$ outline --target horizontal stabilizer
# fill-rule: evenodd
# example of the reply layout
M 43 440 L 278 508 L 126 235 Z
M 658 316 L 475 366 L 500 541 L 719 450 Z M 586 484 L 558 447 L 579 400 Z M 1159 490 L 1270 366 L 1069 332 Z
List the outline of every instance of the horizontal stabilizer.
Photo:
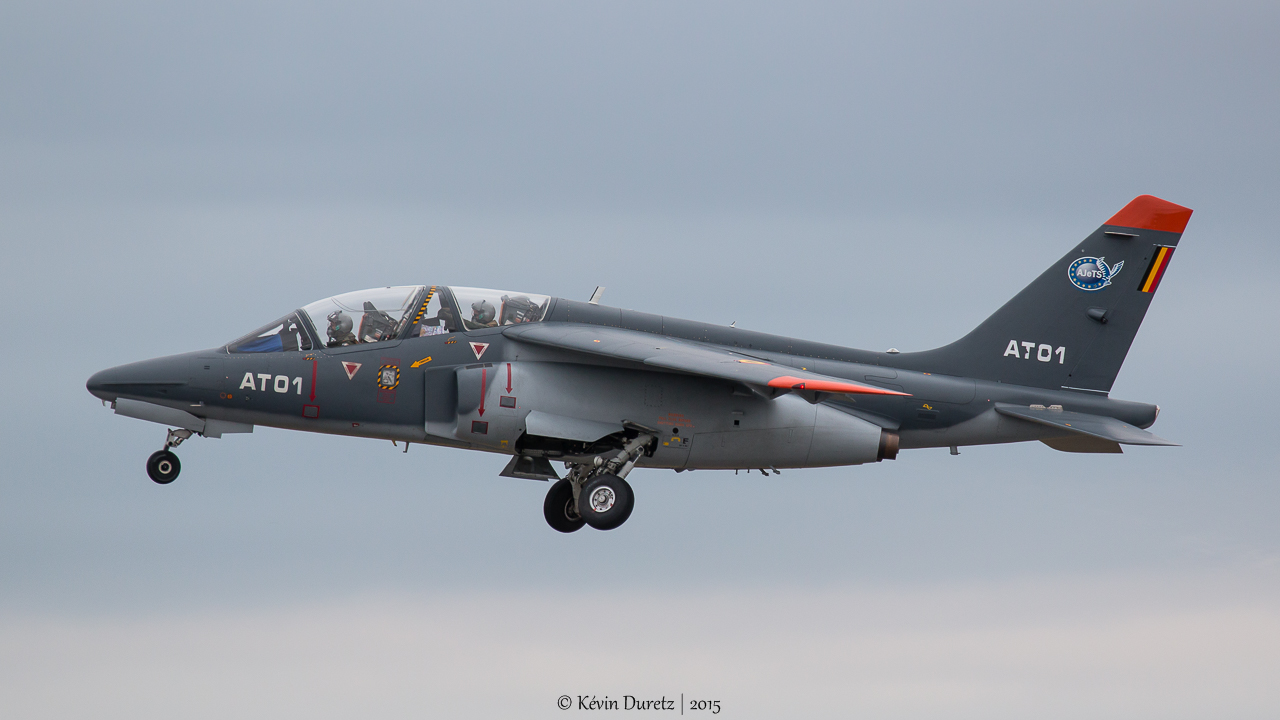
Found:
M 1071 435 L 1049 438 L 1042 438 L 1041 442 L 1051 448 L 1062 452 L 1096 454 L 1119 454 L 1124 453 L 1119 443 L 1081 434 L 1071 434 Z
M 1024 406 L 1001 403 L 996 403 L 996 411 L 1001 414 L 1060 429 L 1068 432 L 1121 444 L 1159 446 L 1178 446 L 1171 442 L 1139 428 L 1114 418 L 1109 417 L 1034 406 Z
M 564 324 L 518 325 L 505 329 L 503 335 L 517 341 L 639 363 L 649 366 L 743 383 L 750 386 L 768 389 L 774 394 L 789 391 L 902 396 L 909 394 L 831 377 L 789 366 L 781 366 L 728 350 L 643 332 L 611 327 L 565 325 Z

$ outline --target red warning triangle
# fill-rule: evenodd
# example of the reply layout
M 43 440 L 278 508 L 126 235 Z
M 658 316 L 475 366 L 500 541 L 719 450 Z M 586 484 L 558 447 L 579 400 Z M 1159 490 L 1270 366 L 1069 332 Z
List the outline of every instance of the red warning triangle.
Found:
M 353 379 L 355 374 L 360 368 L 362 364 L 353 362 L 347 362 L 343 361 L 342 365 L 349 379 Z
M 470 345 L 477 360 L 483 355 L 489 346 L 489 344 L 487 343 L 469 342 Z

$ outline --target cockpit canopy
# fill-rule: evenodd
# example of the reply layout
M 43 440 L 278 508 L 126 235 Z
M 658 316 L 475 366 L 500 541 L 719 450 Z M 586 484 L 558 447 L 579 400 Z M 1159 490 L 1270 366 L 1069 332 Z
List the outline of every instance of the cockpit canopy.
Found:
M 427 286 L 396 286 L 345 293 L 312 303 L 229 344 L 228 351 L 234 353 L 263 353 L 343 347 L 415 337 L 542 321 L 550 304 L 550 296 L 465 287 Z
M 316 331 L 322 347 L 334 347 L 386 341 L 397 337 L 412 314 L 415 299 L 424 289 L 420 286 L 399 286 L 350 292 L 309 304 L 301 310 Z

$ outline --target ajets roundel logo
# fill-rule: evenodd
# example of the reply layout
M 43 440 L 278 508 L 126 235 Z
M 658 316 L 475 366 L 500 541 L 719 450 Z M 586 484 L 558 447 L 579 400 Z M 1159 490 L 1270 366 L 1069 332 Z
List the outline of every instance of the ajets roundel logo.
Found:
M 1120 272 L 1124 264 L 1123 260 L 1109 267 L 1105 262 L 1105 259 L 1100 257 L 1082 257 L 1073 262 L 1068 269 L 1068 276 L 1072 284 L 1082 290 L 1090 292 L 1100 290 L 1111 284 L 1111 280 Z

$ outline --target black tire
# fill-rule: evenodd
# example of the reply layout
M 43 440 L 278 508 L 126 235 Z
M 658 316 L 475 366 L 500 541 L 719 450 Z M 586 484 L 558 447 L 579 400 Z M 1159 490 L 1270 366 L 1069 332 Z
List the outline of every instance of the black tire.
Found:
M 585 523 L 578 513 L 574 501 L 571 482 L 567 479 L 561 479 L 553 484 L 547 494 L 544 504 L 544 515 L 547 522 L 554 530 L 564 533 L 572 533 L 582 528 Z
M 622 478 L 609 474 L 604 474 L 593 479 L 583 487 L 579 500 L 579 511 L 586 523 L 599 530 L 609 530 L 619 527 L 628 519 L 634 507 L 634 494 L 629 484 Z
M 178 457 L 168 450 L 161 450 L 152 454 L 148 460 L 146 466 L 148 476 L 155 482 L 159 484 L 168 484 L 172 482 L 178 477 L 181 467 Z

